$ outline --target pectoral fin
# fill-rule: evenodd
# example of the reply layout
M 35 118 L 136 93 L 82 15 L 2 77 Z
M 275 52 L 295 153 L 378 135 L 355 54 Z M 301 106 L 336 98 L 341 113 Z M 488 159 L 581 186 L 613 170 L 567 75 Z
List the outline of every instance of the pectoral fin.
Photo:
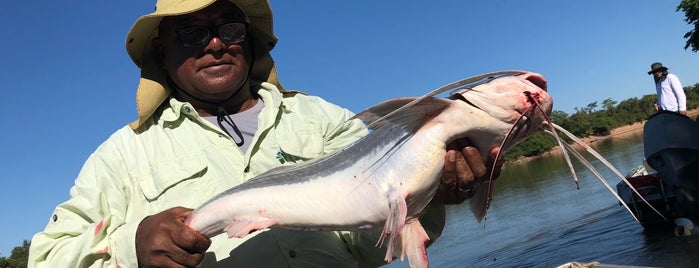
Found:
M 397 239 L 403 230 L 407 215 L 407 205 L 405 201 L 405 198 L 401 192 L 395 189 L 393 189 L 388 192 L 389 214 L 384 226 L 384 228 L 377 244 L 377 246 L 382 246 L 384 240 L 388 235 L 389 241 L 384 261 L 389 262 L 393 259 L 394 251 L 399 240 Z
M 415 219 L 411 220 L 405 225 L 401 234 L 402 246 L 402 253 L 399 259 L 403 260 L 403 254 L 407 255 L 410 267 L 429 267 L 428 259 L 425 246 L 429 238 L 427 234 L 419 221 L 416 217 Z
M 476 219 L 479 224 L 486 215 L 489 206 L 489 202 L 488 189 L 491 183 L 485 182 L 476 187 L 474 194 L 469 200 L 470 209 Z

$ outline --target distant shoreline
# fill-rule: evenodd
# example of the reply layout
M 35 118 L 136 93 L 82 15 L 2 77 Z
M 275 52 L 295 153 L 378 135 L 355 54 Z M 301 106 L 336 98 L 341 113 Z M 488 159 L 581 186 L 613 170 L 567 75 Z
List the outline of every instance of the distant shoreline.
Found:
M 609 135 L 603 136 L 589 136 L 581 139 L 584 143 L 592 147 L 594 147 L 597 142 L 609 139 L 621 139 L 626 138 L 630 136 L 641 134 L 643 133 L 643 128 L 646 120 L 643 121 L 615 128 L 611 130 Z M 537 158 L 545 156 L 554 155 L 559 155 L 563 153 L 558 145 L 549 151 L 541 155 L 537 156 L 527 157 L 523 157 L 507 164 L 508 165 L 517 165 L 525 163 Z M 696 118 L 699 114 L 699 109 L 688 110 L 688 116 L 692 118 Z M 576 144 L 572 144 L 572 146 L 580 148 L 580 145 Z

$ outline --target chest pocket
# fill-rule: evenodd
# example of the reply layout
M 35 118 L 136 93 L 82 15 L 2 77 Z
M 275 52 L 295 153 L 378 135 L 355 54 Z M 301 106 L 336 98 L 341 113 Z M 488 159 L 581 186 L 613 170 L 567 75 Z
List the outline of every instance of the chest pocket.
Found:
M 319 157 L 324 154 L 324 138 L 319 127 L 312 123 L 305 123 L 302 127 L 295 127 L 293 131 L 288 130 L 277 129 L 275 135 L 278 143 L 283 154 L 287 161 L 297 162 L 297 160 L 307 160 Z
M 202 176 L 206 171 L 207 166 L 201 154 L 193 154 L 180 156 L 152 165 L 149 174 L 139 177 L 138 182 L 146 199 L 150 201 L 157 199 L 166 191 L 185 181 L 191 180 Z M 187 190 L 191 194 L 192 188 Z

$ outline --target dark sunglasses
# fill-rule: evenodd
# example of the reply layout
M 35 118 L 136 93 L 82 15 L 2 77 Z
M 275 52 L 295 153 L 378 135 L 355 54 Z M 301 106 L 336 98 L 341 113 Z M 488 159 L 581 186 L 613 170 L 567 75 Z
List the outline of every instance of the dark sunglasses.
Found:
M 213 32 L 224 44 L 236 44 L 241 43 L 245 40 L 247 32 L 248 24 L 241 22 L 233 22 L 220 25 L 212 29 L 212 28 L 200 26 L 195 26 L 183 28 L 177 31 L 180 42 L 184 47 L 193 48 L 206 46 L 214 36 Z

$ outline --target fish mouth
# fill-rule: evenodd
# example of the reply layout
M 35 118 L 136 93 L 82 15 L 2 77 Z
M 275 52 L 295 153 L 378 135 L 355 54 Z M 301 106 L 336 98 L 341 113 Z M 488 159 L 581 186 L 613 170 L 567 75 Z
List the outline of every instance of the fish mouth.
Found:
M 543 76 L 539 75 L 530 75 L 526 77 L 525 80 L 531 83 L 535 86 L 543 90 L 543 91 L 547 91 L 547 82 L 545 78 Z

